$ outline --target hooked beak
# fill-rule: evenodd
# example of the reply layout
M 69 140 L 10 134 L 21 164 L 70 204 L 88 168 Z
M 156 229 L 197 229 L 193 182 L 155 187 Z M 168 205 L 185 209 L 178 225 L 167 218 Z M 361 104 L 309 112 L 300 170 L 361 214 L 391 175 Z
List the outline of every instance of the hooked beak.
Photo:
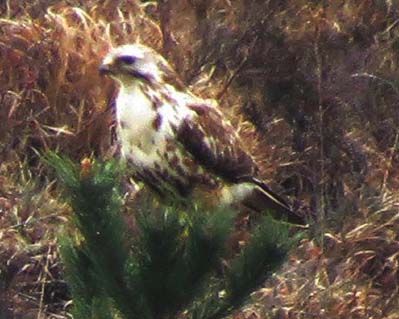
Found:
M 108 75 L 113 73 L 112 70 L 111 66 L 108 64 L 101 64 L 99 67 L 99 71 L 100 75 L 105 76 L 103 75 Z

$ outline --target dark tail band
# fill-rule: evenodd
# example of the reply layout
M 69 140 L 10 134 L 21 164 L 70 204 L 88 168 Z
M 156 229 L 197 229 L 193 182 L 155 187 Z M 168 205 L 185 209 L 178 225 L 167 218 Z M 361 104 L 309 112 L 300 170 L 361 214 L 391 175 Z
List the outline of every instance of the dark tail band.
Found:
M 288 222 L 293 224 L 304 225 L 306 224 L 304 217 L 292 211 L 286 201 L 280 196 L 275 193 L 269 189 L 266 184 L 254 178 L 252 182 L 257 185 L 256 186 L 253 192 L 248 196 L 244 199 L 243 204 L 248 207 L 256 211 L 260 212 L 264 211 L 268 209 L 274 210 L 274 216 L 280 219 L 286 220 Z

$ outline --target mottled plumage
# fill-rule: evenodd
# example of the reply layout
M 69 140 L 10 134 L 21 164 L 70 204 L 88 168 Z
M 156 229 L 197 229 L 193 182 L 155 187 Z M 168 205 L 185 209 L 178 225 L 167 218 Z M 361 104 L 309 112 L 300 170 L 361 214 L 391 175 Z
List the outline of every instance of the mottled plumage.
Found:
M 235 129 L 225 118 L 215 104 L 191 94 L 178 79 L 174 71 L 162 56 L 146 46 L 135 44 L 122 46 L 111 50 L 100 67 L 100 72 L 113 78 L 119 85 L 119 93 L 116 100 L 117 134 L 122 154 L 130 163 L 136 176 L 142 180 L 162 197 L 172 199 L 186 198 L 198 194 L 206 194 L 202 201 L 208 201 L 211 194 L 217 199 L 218 204 L 223 205 L 241 202 L 250 207 L 257 210 L 272 208 L 284 214 L 288 220 L 297 223 L 303 222 L 299 216 L 291 211 L 285 201 L 274 193 L 263 183 L 255 178 L 258 170 L 254 160 L 245 150 Z

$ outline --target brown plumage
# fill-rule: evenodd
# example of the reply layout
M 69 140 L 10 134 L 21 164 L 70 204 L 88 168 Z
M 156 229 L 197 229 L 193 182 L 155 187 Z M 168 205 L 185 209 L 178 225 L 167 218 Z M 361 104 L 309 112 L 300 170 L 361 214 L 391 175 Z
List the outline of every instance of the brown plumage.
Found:
M 118 127 L 118 138 L 121 145 L 122 155 L 129 161 L 136 175 L 163 198 L 186 199 L 195 194 L 207 193 L 217 197 L 217 204 L 222 205 L 240 202 L 252 209 L 259 211 L 267 209 L 275 210 L 277 216 L 284 218 L 293 223 L 300 224 L 304 223 L 303 218 L 291 210 L 288 205 L 281 197 L 274 193 L 261 181 L 257 179 L 258 169 L 255 161 L 246 150 L 236 130 L 215 105 L 194 95 L 186 90 L 170 66 L 160 55 L 150 48 L 136 44 L 115 48 L 106 56 L 100 68 L 101 73 L 111 76 L 119 85 L 120 89 L 116 102 L 116 108 Z M 203 200 L 208 201 L 206 195 Z

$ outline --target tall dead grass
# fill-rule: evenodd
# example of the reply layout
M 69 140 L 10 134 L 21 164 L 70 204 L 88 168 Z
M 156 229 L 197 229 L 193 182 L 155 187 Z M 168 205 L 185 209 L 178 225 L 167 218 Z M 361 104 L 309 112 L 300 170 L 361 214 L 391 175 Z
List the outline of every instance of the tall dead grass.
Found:
M 20 318 L 35 317 L 67 318 L 67 292 L 61 276 L 55 241 L 58 225 L 64 222 L 69 210 L 61 201 L 49 174 L 40 164 L 37 153 L 49 149 L 57 149 L 77 160 L 92 154 L 106 158 L 114 155 L 112 102 L 114 94 L 113 84 L 98 76 L 97 67 L 109 46 L 138 41 L 156 48 L 169 59 L 188 86 L 203 97 L 218 98 L 224 110 L 231 115 L 247 142 L 257 141 L 253 149 L 262 164 L 262 174 L 276 189 L 290 195 L 298 209 L 309 212 L 317 219 L 310 232 L 317 240 L 305 240 L 283 272 L 256 294 L 253 304 L 236 316 L 246 318 L 396 318 L 398 265 L 397 244 L 398 131 L 399 121 L 397 106 L 399 99 L 397 80 L 399 10 L 389 1 L 271 1 L 191 1 L 183 0 L 158 2 L 130 0 L 108 1 L 5 1 L 0 4 L 0 236 L 1 272 L 0 316 Z M 324 200 L 327 221 L 323 221 L 324 231 L 320 232 L 319 207 Z

